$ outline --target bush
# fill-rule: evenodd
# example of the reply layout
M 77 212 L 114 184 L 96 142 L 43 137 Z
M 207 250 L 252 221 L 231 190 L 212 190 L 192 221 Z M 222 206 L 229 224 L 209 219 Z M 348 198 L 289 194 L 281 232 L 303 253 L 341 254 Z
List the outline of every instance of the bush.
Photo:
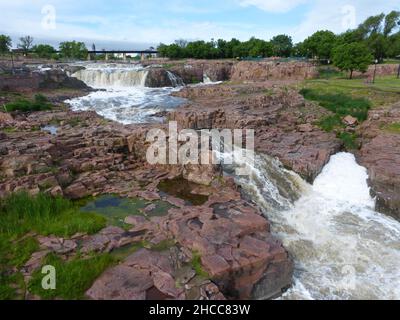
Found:
M 47 98 L 44 96 L 40 94 L 36 94 L 33 101 L 32 101 L 25 99 L 19 99 L 13 102 L 9 103 L 4 106 L 5 111 L 8 112 L 12 112 L 17 111 L 26 112 L 41 111 L 50 110 L 51 108 L 51 104 L 49 104 Z

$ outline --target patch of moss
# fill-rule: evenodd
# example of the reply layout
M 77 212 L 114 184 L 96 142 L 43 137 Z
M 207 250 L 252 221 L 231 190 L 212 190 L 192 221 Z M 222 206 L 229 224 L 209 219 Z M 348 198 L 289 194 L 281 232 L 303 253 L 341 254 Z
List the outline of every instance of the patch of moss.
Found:
M 192 255 L 191 265 L 192 267 L 195 271 L 198 276 L 205 278 L 210 278 L 210 276 L 203 268 L 201 262 L 201 257 L 200 253 L 196 252 L 193 252 Z

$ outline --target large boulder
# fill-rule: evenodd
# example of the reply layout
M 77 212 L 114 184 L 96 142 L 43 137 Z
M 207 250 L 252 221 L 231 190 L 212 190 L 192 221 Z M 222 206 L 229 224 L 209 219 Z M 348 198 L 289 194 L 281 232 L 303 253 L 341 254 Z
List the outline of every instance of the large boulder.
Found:
M 184 85 L 184 83 L 182 79 L 178 76 L 171 72 L 163 68 L 150 68 L 147 75 L 145 83 L 146 88 L 147 87 L 155 88 L 162 87 L 175 87 Z

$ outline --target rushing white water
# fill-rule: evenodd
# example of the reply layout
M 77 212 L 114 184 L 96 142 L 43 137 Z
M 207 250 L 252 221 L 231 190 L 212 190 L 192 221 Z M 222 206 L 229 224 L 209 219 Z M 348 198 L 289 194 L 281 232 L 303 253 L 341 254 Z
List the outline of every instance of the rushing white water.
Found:
M 87 96 L 64 101 L 71 105 L 72 109 L 76 111 L 84 111 L 91 110 L 106 118 L 126 124 L 149 122 L 160 122 L 162 119 L 159 115 L 163 112 L 170 110 L 182 104 L 186 100 L 169 95 L 176 88 L 147 88 L 145 85 L 148 70 L 139 65 L 127 64 L 90 64 L 84 65 L 85 69 L 78 71 L 72 75 L 83 81 L 88 85 L 94 88 L 104 90 L 91 93 Z M 177 86 L 181 84 L 181 80 L 172 74 L 169 77 L 173 84 Z
M 78 71 L 71 76 L 75 77 L 84 82 L 88 85 L 95 88 L 123 87 L 144 86 L 148 72 L 149 71 L 139 65 L 115 64 L 90 64 L 85 67 L 85 69 Z
M 353 155 L 346 153 L 340 153 L 334 156 L 315 181 L 313 186 L 308 185 L 296 175 L 278 166 L 276 161 L 268 157 L 257 157 L 251 176 L 237 178 L 247 195 L 259 205 L 272 222 L 273 232 L 281 239 L 295 261 L 295 271 L 294 286 L 284 295 L 282 299 L 400 299 L 400 223 L 389 217 L 374 211 L 374 200 L 370 197 L 366 169 L 357 164 Z M 296 195 L 300 197 L 296 202 L 289 204 Z M 282 198 L 287 200 L 282 207 Z M 275 202 L 270 200 L 271 197 L 276 198 Z M 281 190 L 286 190 L 285 196 Z

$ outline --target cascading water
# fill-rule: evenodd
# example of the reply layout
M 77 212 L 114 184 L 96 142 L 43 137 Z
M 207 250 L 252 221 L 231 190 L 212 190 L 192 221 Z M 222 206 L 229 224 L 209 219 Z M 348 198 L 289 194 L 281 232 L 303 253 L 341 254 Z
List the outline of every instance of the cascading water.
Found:
M 185 85 L 182 79 L 173 73 L 169 71 L 167 71 L 168 77 L 171 82 L 174 88 L 175 87 L 180 87 Z
M 284 295 L 282 299 L 400 299 L 400 223 L 389 217 L 374 211 L 374 200 L 370 197 L 366 169 L 357 164 L 353 155 L 346 153 L 339 153 L 331 158 L 329 163 L 311 186 L 294 173 L 284 169 L 276 160 L 266 156 L 256 156 L 255 166 L 250 166 L 244 162 L 226 167 L 229 173 L 237 166 L 247 166 L 252 174 L 235 178 L 241 186 L 246 195 L 258 204 L 272 224 L 272 230 L 283 242 L 295 261 L 294 286 Z
M 106 118 L 126 124 L 149 122 L 158 122 L 162 121 L 162 116 L 157 116 L 182 104 L 185 100 L 169 95 L 175 88 L 149 88 L 145 87 L 148 70 L 139 65 L 125 64 L 89 64 L 84 65 L 85 69 L 80 70 L 72 75 L 94 88 L 104 90 L 91 93 L 86 96 L 65 101 L 76 111 L 84 111 L 91 110 Z M 179 79 L 175 77 L 173 80 L 170 75 L 171 82 L 180 85 Z
M 84 82 L 88 85 L 95 88 L 122 87 L 127 87 L 140 86 L 144 87 L 148 71 L 142 67 L 137 65 L 126 65 L 110 64 L 98 65 L 96 64 L 87 66 L 86 68 L 73 74 L 73 76 Z

